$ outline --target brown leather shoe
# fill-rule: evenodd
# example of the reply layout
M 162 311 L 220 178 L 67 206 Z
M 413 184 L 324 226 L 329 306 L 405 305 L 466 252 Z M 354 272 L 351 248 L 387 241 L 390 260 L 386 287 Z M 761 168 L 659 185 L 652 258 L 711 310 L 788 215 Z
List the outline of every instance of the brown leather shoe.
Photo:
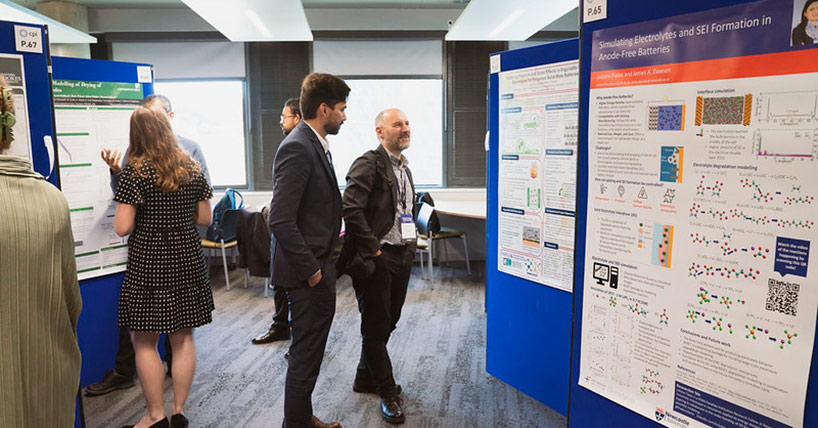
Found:
M 341 428 L 341 427 L 340 423 L 336 422 L 325 423 L 320 420 L 314 415 L 312 415 L 311 421 L 312 423 L 312 427 L 315 428 Z

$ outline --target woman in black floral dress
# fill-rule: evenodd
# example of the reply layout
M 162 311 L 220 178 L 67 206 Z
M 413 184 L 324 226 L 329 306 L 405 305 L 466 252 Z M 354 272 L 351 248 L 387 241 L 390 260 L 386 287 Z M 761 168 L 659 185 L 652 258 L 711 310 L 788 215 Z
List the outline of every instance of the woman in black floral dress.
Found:
M 118 204 L 114 222 L 115 232 L 121 236 L 130 234 L 127 269 L 121 291 L 117 324 L 130 330 L 136 356 L 137 372 L 147 404 L 147 412 L 135 427 L 169 427 L 165 414 L 163 395 L 164 370 L 156 348 L 160 333 L 168 333 L 174 354 L 173 375 L 173 426 L 186 426 L 188 420 L 182 415 L 185 401 L 189 393 L 195 370 L 195 349 L 191 329 L 211 322 L 213 299 L 199 236 L 194 224 L 208 225 L 211 219 L 210 202 L 213 193 L 198 164 L 179 148 L 165 111 L 137 106 L 130 120 L 129 162 L 123 169 L 114 199 Z

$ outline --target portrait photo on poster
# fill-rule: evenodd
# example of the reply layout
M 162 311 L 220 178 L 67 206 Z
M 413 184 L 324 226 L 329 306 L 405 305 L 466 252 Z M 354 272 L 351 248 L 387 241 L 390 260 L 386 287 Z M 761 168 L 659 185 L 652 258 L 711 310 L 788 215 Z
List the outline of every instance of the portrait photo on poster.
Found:
M 814 45 L 818 40 L 818 0 L 793 0 L 793 17 L 791 42 L 792 46 L 797 46 Z

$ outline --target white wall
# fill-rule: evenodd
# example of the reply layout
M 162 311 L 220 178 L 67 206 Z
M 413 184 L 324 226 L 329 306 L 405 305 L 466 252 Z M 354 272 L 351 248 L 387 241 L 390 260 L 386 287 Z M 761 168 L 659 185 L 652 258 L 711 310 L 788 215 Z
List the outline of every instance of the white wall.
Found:
M 113 60 L 119 61 L 147 63 L 154 65 L 155 79 L 204 78 L 244 78 L 246 73 L 244 47 L 244 43 L 220 42 L 176 42 L 172 43 L 112 43 Z
M 443 75 L 443 60 L 442 56 L 443 42 L 439 40 L 423 41 L 412 40 L 398 41 L 313 41 L 313 70 L 344 76 L 387 75 Z

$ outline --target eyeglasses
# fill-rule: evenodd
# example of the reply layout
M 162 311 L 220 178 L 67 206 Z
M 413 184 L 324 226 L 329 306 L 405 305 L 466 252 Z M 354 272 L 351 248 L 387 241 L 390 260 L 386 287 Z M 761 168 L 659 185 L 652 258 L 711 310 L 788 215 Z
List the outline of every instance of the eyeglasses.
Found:
M 298 116 L 296 115 L 280 115 L 280 120 L 282 121 L 287 118 L 294 118 Z

